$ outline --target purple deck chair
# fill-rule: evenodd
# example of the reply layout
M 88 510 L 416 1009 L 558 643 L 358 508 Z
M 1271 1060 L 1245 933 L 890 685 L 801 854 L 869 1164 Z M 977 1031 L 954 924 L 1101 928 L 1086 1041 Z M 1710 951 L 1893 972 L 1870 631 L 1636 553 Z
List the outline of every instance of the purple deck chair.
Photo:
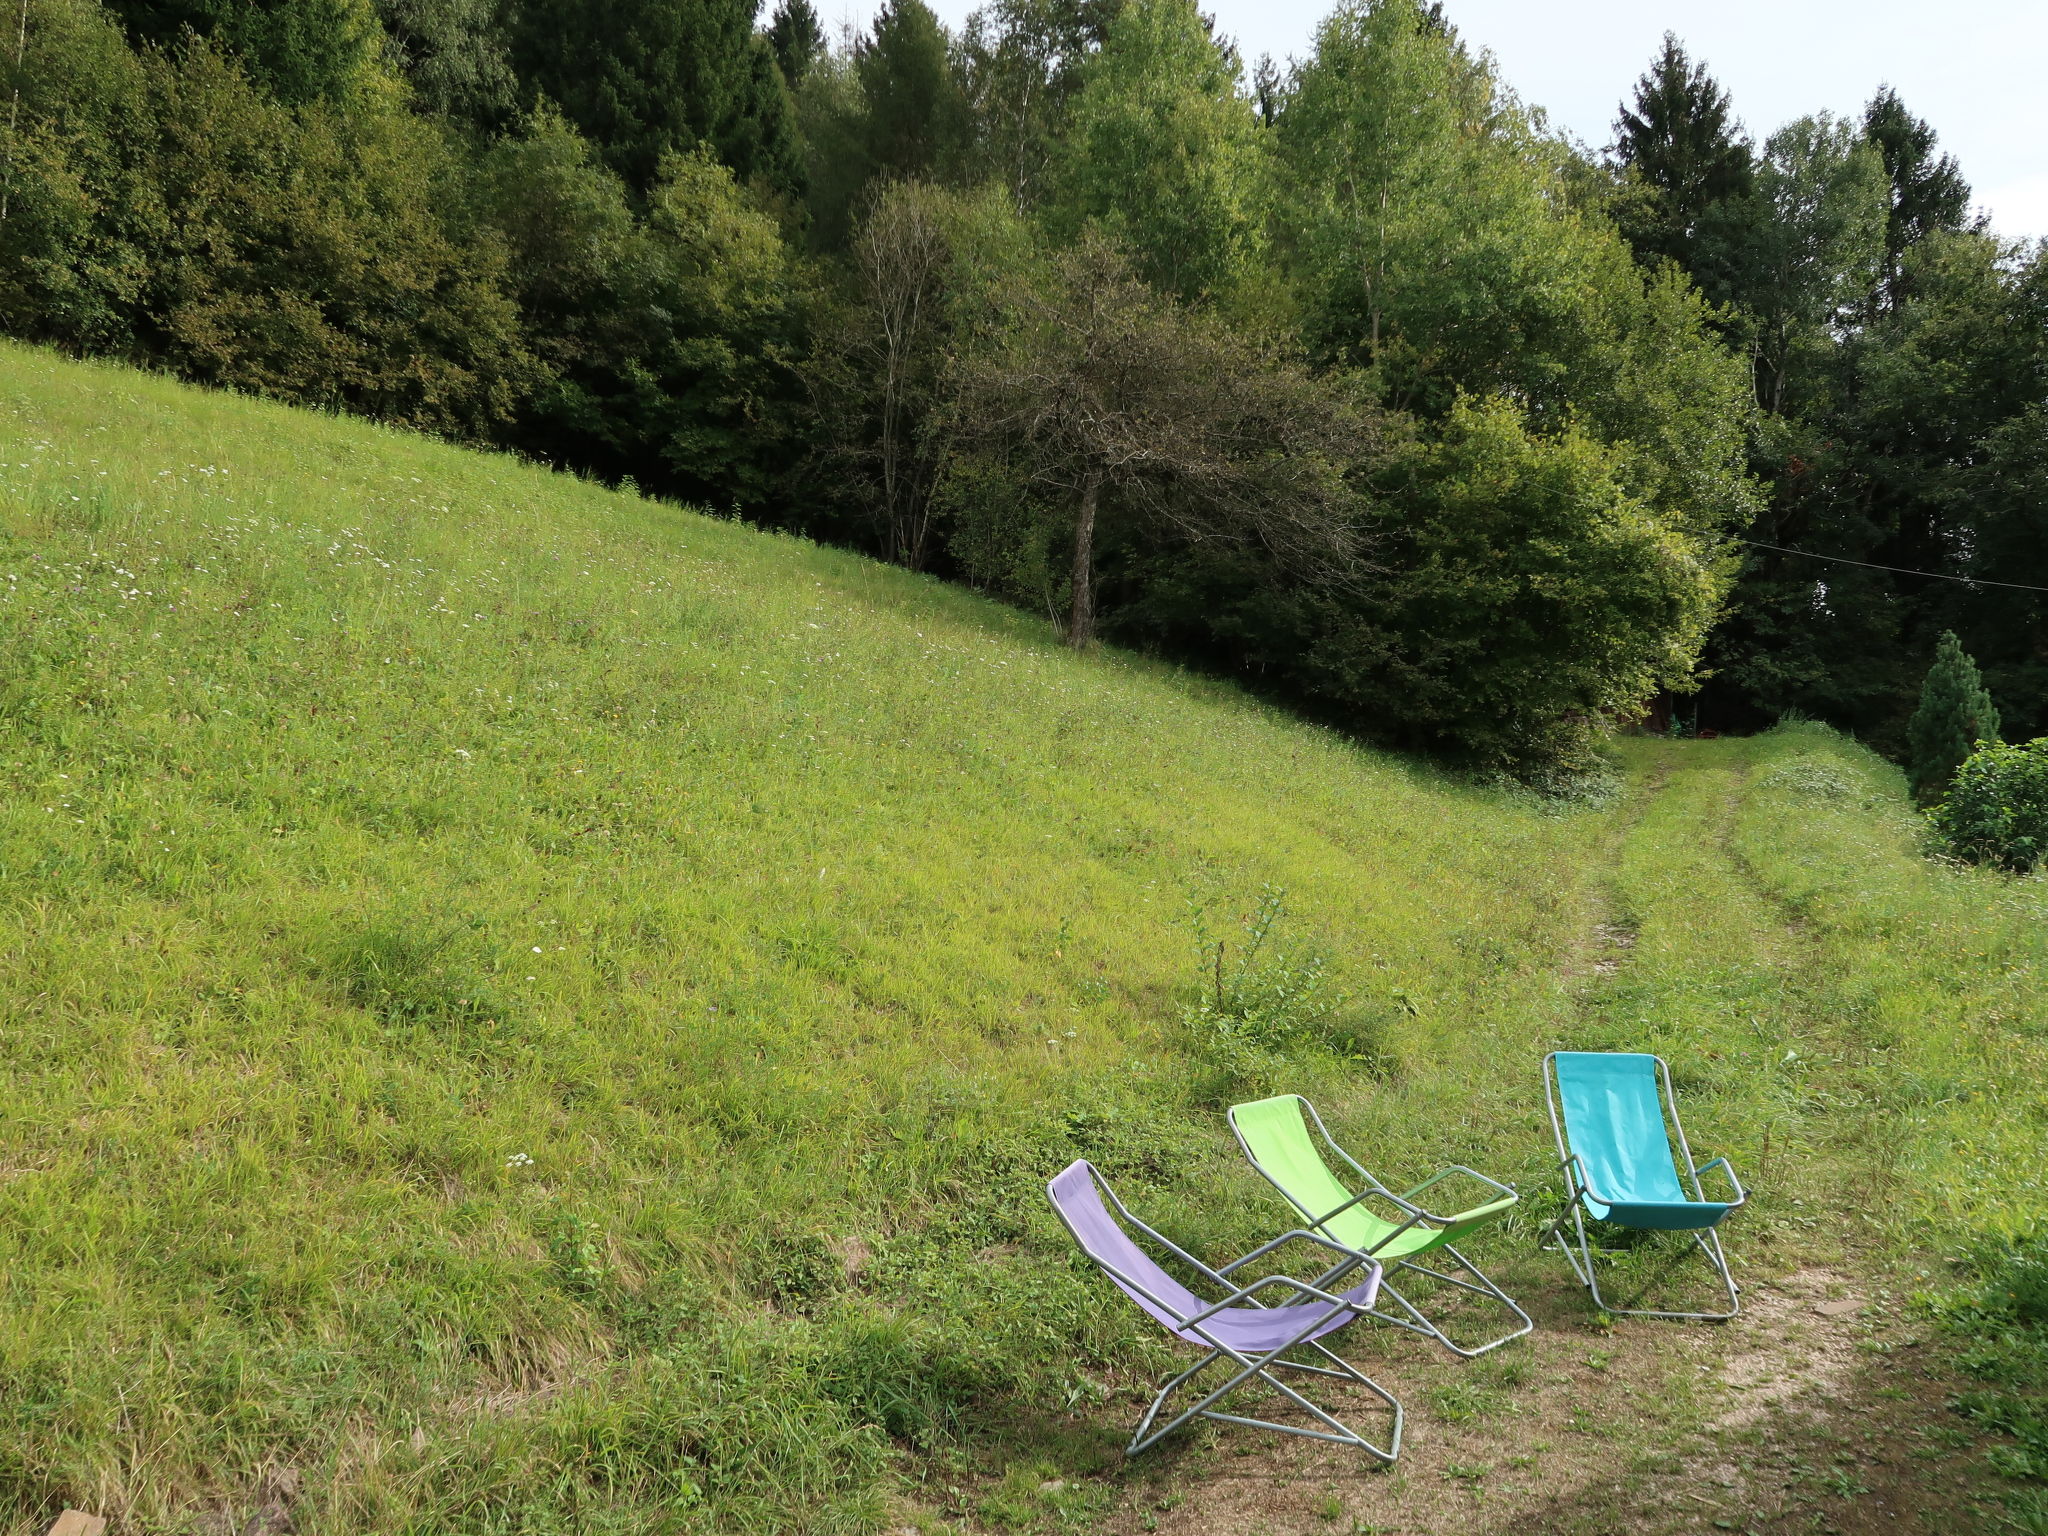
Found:
M 1135 1456 L 1197 1416 L 1359 1447 L 1383 1464 L 1398 1456 L 1403 1422 L 1402 1406 L 1393 1396 L 1320 1343 L 1373 1307 L 1383 1274 L 1379 1263 L 1306 1231 L 1294 1230 L 1217 1269 L 1208 1268 L 1131 1214 L 1089 1162 L 1075 1161 L 1047 1184 L 1053 1209 L 1083 1250 L 1138 1306 L 1181 1340 L 1206 1350 L 1201 1359 L 1163 1385 L 1135 1430 L 1125 1454 Z M 1394 1417 L 1387 1448 L 1374 1445 L 1273 1374 L 1276 1369 L 1337 1378 L 1363 1385 L 1388 1405 Z M 1240 1287 L 1228 1278 L 1233 1272 L 1298 1238 L 1331 1251 L 1340 1261 L 1311 1282 L 1276 1274 Z M 1214 1411 L 1212 1406 L 1255 1376 L 1311 1415 L 1324 1429 L 1306 1428 Z M 1126 1233 L 1126 1223 L 1226 1293 L 1218 1301 L 1205 1302 L 1172 1277 Z M 1226 1380 L 1161 1427 L 1154 1427 L 1171 1394 L 1223 1358 L 1238 1367 Z M 1255 1294 L 1276 1287 L 1301 1300 L 1268 1307 Z M 1280 1357 L 1297 1348 L 1314 1352 L 1328 1364 L 1312 1364 Z M 1332 1288 L 1360 1271 L 1364 1280 L 1339 1292 Z

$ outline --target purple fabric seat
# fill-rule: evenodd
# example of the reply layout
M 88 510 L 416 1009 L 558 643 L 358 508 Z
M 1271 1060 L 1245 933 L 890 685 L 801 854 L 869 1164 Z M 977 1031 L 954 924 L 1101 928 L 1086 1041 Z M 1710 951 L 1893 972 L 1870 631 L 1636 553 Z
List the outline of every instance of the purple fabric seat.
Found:
M 1341 1309 L 1321 1301 L 1274 1307 L 1247 1305 L 1222 1308 L 1200 1322 L 1201 1333 L 1185 1326 L 1185 1319 L 1206 1311 L 1211 1304 L 1200 1299 L 1158 1265 L 1126 1232 L 1104 1203 L 1092 1166 L 1078 1160 L 1051 1181 L 1049 1191 L 1053 1204 L 1080 1245 L 1141 1308 L 1183 1341 L 1207 1347 L 1218 1345 L 1243 1356 L 1263 1355 L 1302 1335 L 1301 1343 L 1319 1339 L 1344 1327 L 1376 1300 L 1383 1272 L 1376 1263 L 1367 1269 L 1364 1282 L 1337 1294 L 1350 1306 Z M 1318 1318 L 1324 1319 L 1303 1336 L 1302 1331 Z

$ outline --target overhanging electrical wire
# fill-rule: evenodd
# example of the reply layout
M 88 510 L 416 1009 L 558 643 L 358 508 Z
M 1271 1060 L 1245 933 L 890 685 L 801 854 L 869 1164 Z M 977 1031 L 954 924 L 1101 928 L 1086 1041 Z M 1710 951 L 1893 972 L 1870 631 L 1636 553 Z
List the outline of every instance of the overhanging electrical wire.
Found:
M 1988 586 L 2048 594 L 2048 587 L 1968 577 L 1896 567 L 1840 557 L 1823 555 L 1748 539 L 1739 539 L 1737 542 L 1782 553 L 1817 560 L 1959 583 L 1974 586 Z

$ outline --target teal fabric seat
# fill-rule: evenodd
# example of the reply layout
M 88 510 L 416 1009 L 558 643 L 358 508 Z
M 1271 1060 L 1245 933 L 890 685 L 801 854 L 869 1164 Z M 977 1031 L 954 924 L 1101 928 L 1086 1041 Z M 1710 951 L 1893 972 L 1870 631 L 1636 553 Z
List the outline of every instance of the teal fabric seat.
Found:
M 1559 1052 L 1553 1058 L 1558 1098 L 1570 1154 L 1578 1158 L 1585 1210 L 1596 1219 L 1638 1229 L 1691 1230 L 1715 1227 L 1742 1202 L 1709 1202 L 1689 1196 L 1680 1179 L 1666 1127 L 1658 1079 L 1659 1058 L 1646 1054 Z
M 1733 1317 L 1739 1309 L 1739 1288 L 1732 1278 L 1716 1229 L 1749 1198 L 1724 1157 L 1695 1166 L 1683 1131 L 1665 1062 L 1650 1053 L 1554 1052 L 1545 1060 L 1545 1084 L 1567 1192 L 1567 1210 L 1544 1233 L 1543 1244 L 1557 1243 L 1601 1309 L 1617 1314 L 1719 1320 Z M 1726 1291 L 1727 1310 L 1699 1312 L 1616 1306 L 1601 1297 L 1592 1246 L 1584 1224 L 1588 1219 L 1634 1230 L 1689 1232 L 1715 1269 Z M 1705 1199 L 1700 1176 L 1718 1168 L 1735 1197 L 1724 1202 Z M 1567 1218 L 1573 1223 L 1577 1240 L 1575 1255 L 1563 1232 Z

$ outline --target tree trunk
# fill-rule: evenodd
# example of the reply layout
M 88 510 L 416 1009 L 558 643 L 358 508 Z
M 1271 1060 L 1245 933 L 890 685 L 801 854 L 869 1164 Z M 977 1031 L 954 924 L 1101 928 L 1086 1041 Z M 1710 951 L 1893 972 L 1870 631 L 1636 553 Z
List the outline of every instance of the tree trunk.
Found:
M 25 57 L 26 27 L 28 16 L 28 0 L 22 0 L 19 19 L 16 56 L 14 61 L 13 84 L 7 130 L 6 161 L 4 181 L 0 181 L 0 226 L 6 222 L 11 201 L 11 185 L 17 150 L 16 146 L 21 88 L 21 75 Z
M 1092 577 L 1092 550 L 1100 483 L 1100 473 L 1092 468 L 1085 473 L 1076 514 L 1074 554 L 1071 583 L 1071 604 L 1067 638 L 1069 645 L 1076 650 L 1084 650 L 1093 643 L 1095 622 Z

